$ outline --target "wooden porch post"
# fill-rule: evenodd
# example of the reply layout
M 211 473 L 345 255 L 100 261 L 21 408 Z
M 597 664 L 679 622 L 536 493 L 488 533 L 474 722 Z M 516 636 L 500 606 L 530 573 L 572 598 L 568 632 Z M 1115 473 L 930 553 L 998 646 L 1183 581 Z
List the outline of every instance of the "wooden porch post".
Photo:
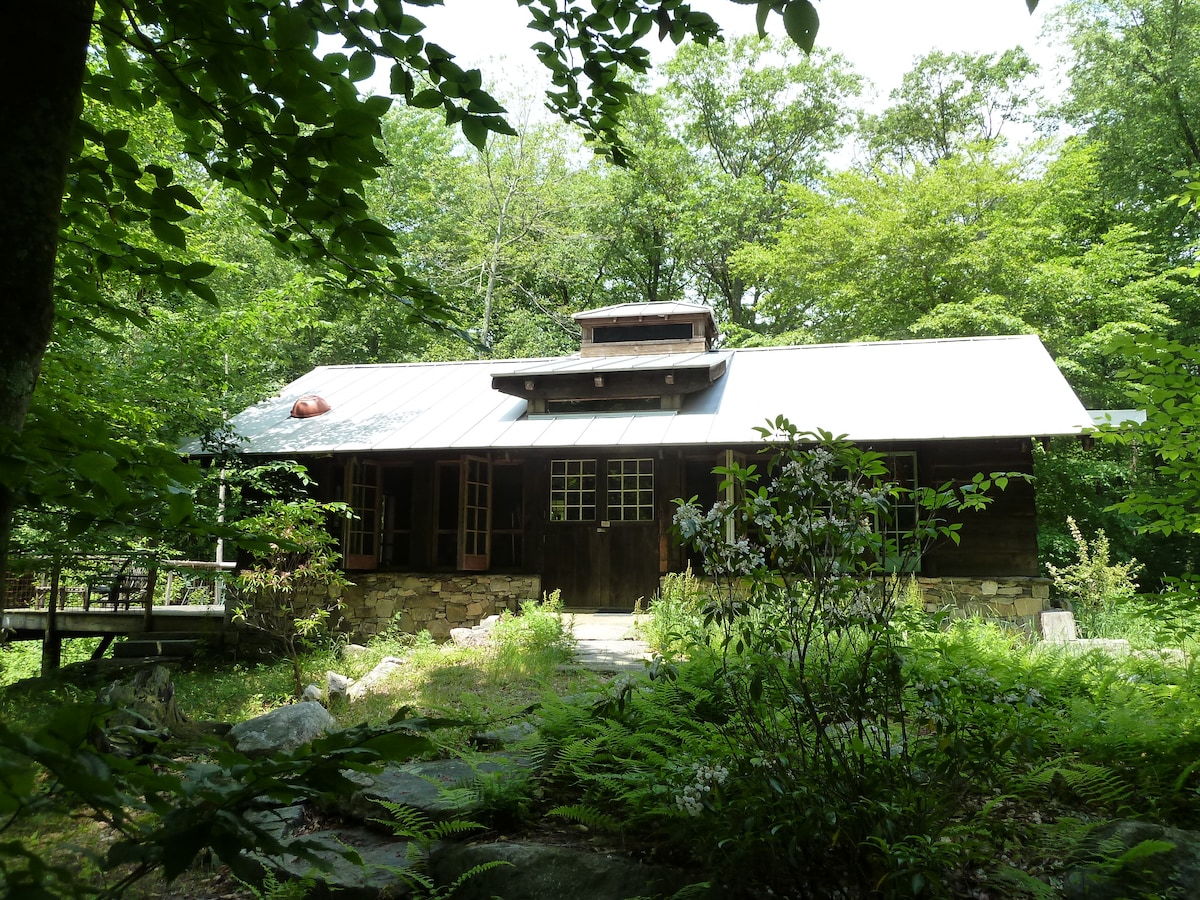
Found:
M 153 627 L 153 601 L 158 572 L 158 568 L 157 561 L 153 561 L 150 565 L 147 571 L 147 575 L 144 604 L 143 630 L 147 632 L 151 631 Z
M 46 624 L 42 643 L 41 666 L 41 675 L 45 676 L 58 669 L 61 663 L 61 645 L 62 639 L 57 627 L 57 611 L 62 565 L 61 560 L 54 560 L 51 576 L 51 585 L 47 605 Z

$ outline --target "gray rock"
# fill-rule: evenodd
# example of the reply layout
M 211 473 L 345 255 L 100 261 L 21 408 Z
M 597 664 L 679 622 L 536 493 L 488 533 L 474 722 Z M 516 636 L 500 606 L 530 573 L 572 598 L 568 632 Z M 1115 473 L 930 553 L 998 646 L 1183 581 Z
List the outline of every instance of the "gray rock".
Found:
M 1120 639 L 1100 639 L 1082 639 L 1062 644 L 1063 648 L 1072 654 L 1080 655 L 1095 651 L 1099 651 L 1114 657 L 1128 656 L 1130 652 L 1130 645 L 1128 640 Z
M 303 702 L 277 709 L 234 726 L 229 733 L 234 745 L 240 752 L 253 756 L 265 756 L 276 752 L 294 749 L 337 727 L 336 721 L 321 704 L 314 702 Z
M 307 702 L 321 702 L 323 695 L 321 688 L 314 683 L 306 686 L 302 694 L 302 699 Z
M 346 676 L 334 671 L 326 671 L 326 698 L 330 701 L 337 699 L 345 698 L 349 690 L 354 684 L 353 680 Z
M 347 696 L 350 701 L 354 701 L 371 693 L 380 685 L 403 668 L 405 663 L 404 658 L 388 656 L 381 661 L 365 676 L 347 688 Z
M 631 897 L 668 895 L 693 882 L 685 873 L 664 867 L 645 865 L 617 854 L 527 843 L 503 842 L 471 845 L 440 843 L 432 849 L 429 868 L 436 882 L 447 886 L 474 866 L 493 861 L 508 863 L 467 880 L 453 896 L 458 900 L 489 900 L 495 896 L 507 900 L 545 900 L 549 898 L 570 898 L 574 900 L 624 900 Z
M 1137 658 L 1141 659 L 1156 660 L 1166 665 L 1186 667 L 1188 663 L 1188 658 L 1186 652 L 1177 648 L 1157 648 L 1159 649 L 1135 651 L 1133 655 Z
M 1057 643 L 1076 640 L 1077 636 L 1075 620 L 1072 612 L 1067 610 L 1049 610 L 1041 612 L 1040 617 L 1041 632 L 1044 640 L 1053 643 Z
M 450 640 L 456 646 L 468 648 L 478 648 L 486 646 L 490 640 L 490 632 L 486 629 L 482 629 L 478 627 L 464 628 L 460 627 L 450 629 Z
M 1066 900 L 1119 900 L 1130 897 L 1155 896 L 1200 897 L 1200 833 L 1182 830 L 1139 821 L 1122 821 L 1097 831 L 1083 848 L 1088 861 L 1069 870 L 1064 878 L 1063 895 Z M 1171 849 L 1142 856 L 1115 872 L 1101 862 L 1114 860 L 1127 851 L 1147 841 L 1162 842 L 1172 845 Z
M 526 758 L 509 754 L 498 753 L 484 755 L 479 761 L 439 760 L 387 767 L 380 772 L 368 774 L 369 783 L 350 797 L 340 810 L 344 815 L 366 821 L 387 817 L 386 813 L 379 805 L 379 801 L 407 805 L 435 821 L 472 816 L 480 809 L 482 802 L 477 793 L 469 789 L 481 777 L 503 772 L 517 778 L 526 775 L 531 769 L 531 762 Z
M 504 727 L 479 733 L 473 737 L 473 742 L 481 749 L 495 748 L 499 749 L 514 744 L 518 744 L 530 738 L 537 733 L 537 727 L 530 721 L 521 721 Z
M 256 862 L 287 880 L 313 876 L 317 882 L 317 896 L 335 896 L 342 900 L 355 900 L 380 897 L 403 898 L 413 896 L 413 882 L 404 874 L 411 870 L 414 855 L 408 842 L 391 839 L 360 828 L 342 828 L 337 831 L 317 831 L 296 840 L 323 862 L 324 867 L 315 866 L 311 860 L 290 854 L 277 858 L 258 856 Z M 346 849 L 358 855 L 361 864 L 345 857 Z

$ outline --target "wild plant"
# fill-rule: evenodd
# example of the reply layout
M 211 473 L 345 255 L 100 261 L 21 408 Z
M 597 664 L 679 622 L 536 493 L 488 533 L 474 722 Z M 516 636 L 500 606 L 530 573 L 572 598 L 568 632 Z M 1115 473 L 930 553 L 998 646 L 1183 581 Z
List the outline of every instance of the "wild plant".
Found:
M 670 573 L 663 577 L 659 593 L 655 597 L 639 627 L 643 638 L 654 652 L 667 659 L 685 655 L 692 644 L 706 641 L 704 613 L 708 592 L 706 587 L 689 567 L 684 573 Z
M 233 584 L 233 621 L 264 636 L 284 653 L 293 666 L 295 696 L 299 697 L 304 689 L 300 654 L 331 634 L 336 614 L 341 610 L 340 590 L 349 583 L 338 567 L 337 541 L 327 528 L 330 515 L 345 515 L 345 504 L 324 504 L 308 499 L 285 501 L 273 498 L 259 515 L 242 520 L 238 527 L 255 541 L 250 545 L 254 562 L 240 571 Z
M 492 633 L 492 643 L 494 648 L 493 671 L 498 673 L 509 672 L 525 673 L 567 662 L 574 656 L 575 640 L 569 620 L 563 616 L 560 591 L 555 590 L 538 601 L 531 600 L 522 602 L 519 616 L 503 611 Z
M 946 513 L 985 506 L 987 489 L 1005 486 L 1010 475 L 979 476 L 965 487 L 906 488 L 889 481 L 884 457 L 825 433 L 802 433 L 781 417 L 760 430 L 772 453 L 762 472 L 756 464 L 718 469 L 727 499 L 704 511 L 693 502 L 682 502 L 674 520 L 682 538 L 700 553 L 717 587 L 704 619 L 718 629 L 713 689 L 732 711 L 717 727 L 729 746 L 745 797 L 739 820 L 758 837 L 752 862 L 763 875 L 803 885 L 873 890 L 902 874 L 906 889 L 936 882 L 955 848 L 907 840 L 912 835 L 937 835 L 950 819 L 943 794 L 929 791 L 915 750 L 926 737 L 912 716 L 913 692 L 905 685 L 905 642 L 895 622 L 904 587 L 888 573 L 908 570 L 918 554 L 934 539 L 957 541 L 960 525 L 945 522 Z M 900 521 L 915 508 L 917 521 Z
M 434 843 L 463 836 L 482 829 L 481 824 L 468 820 L 454 819 L 446 821 L 434 822 L 423 813 L 405 805 L 388 801 L 376 801 L 389 814 L 388 818 L 374 820 L 391 830 L 395 837 L 407 842 L 407 866 L 390 870 L 404 882 L 406 890 L 405 895 L 416 900 L 448 900 L 468 881 L 488 871 L 512 863 L 496 860 L 483 862 L 468 869 L 448 884 L 440 884 L 429 871 L 430 853 Z
M 1132 599 L 1136 594 L 1138 585 L 1136 578 L 1142 566 L 1134 559 L 1124 563 L 1111 561 L 1109 542 L 1103 530 L 1098 531 L 1095 538 L 1089 540 L 1084 536 L 1073 518 L 1067 517 L 1067 524 L 1075 547 L 1076 561 L 1061 568 L 1047 562 L 1046 567 L 1053 580 L 1056 592 L 1072 601 L 1082 630 L 1089 636 L 1099 636 L 1106 618 L 1110 618 L 1114 608 Z

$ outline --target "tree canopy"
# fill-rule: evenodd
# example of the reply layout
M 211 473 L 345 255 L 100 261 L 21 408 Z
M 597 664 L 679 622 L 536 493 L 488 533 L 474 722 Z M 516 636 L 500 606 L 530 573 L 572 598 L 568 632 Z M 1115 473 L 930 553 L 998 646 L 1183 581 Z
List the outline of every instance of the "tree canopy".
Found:
M 214 298 L 205 280 L 214 267 L 191 250 L 183 224 L 202 206 L 185 177 L 193 170 L 240 197 L 246 213 L 279 249 L 301 260 L 320 264 L 321 277 L 346 293 L 370 293 L 421 321 L 447 323 L 446 303 L 401 264 L 395 234 L 369 214 L 364 188 L 384 167 L 381 123 L 393 99 L 359 92 L 359 84 L 386 65 L 391 95 L 411 107 L 437 109 L 477 148 L 493 133 L 512 133 L 501 105 L 484 89 L 480 71 L 461 69 L 449 50 L 423 40 L 421 20 L 408 12 L 439 0 L 364 2 L 245 0 L 198 4 L 172 0 L 51 0 L 14 9 L 9 23 L 26 50 L 7 55 L 2 70 L 11 89 L 0 102 L 3 223 L 0 227 L 0 270 L 9 326 L 0 340 L 0 570 L 4 569 L 12 511 L 38 463 L 19 439 L 54 325 L 56 302 L 86 318 L 92 308 L 137 321 L 137 305 L 114 305 L 108 286 L 125 278 L 154 283 L 160 291 Z M 547 0 L 520 0 L 533 28 L 547 35 L 534 49 L 555 80 L 549 103 L 616 159 L 623 158 L 617 116 L 632 92 L 624 71 L 643 72 L 649 64 L 643 38 L 712 40 L 717 23 L 682 0 L 613 0 L 594 10 Z M 176 142 L 170 159 L 133 152 L 127 119 L 156 116 L 170 121 Z M 818 24 L 810 0 L 763 0 L 759 21 L 777 11 L 787 31 L 810 46 Z

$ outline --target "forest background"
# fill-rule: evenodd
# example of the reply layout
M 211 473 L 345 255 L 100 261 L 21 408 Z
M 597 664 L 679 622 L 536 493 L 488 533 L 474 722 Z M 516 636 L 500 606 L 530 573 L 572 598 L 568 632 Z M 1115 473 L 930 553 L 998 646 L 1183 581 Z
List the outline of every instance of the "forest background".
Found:
M 21 492 L 13 547 L 30 551 L 67 543 L 100 551 L 153 538 L 187 555 L 211 556 L 204 528 L 167 532 L 162 525 L 216 502 L 171 463 L 177 447 L 194 434 L 220 445 L 226 419 L 316 365 L 566 354 L 579 345 L 572 313 L 614 302 L 688 300 L 712 305 L 728 347 L 1032 333 L 1040 336 L 1088 408 L 1158 404 L 1184 448 L 1194 409 L 1200 304 L 1195 257 L 1200 221 L 1189 205 L 1190 173 L 1200 169 L 1200 6 L 1179 0 L 1075 0 L 1056 9 L 1045 25 L 1072 58 L 1060 98 L 1042 96 L 1036 63 L 1022 48 L 986 55 L 934 51 L 919 58 L 881 109 L 863 111 L 864 82 L 846 59 L 819 47 L 809 56 L 788 40 L 741 37 L 705 47 L 688 41 L 625 102 L 614 153 L 595 154 L 570 124 L 537 114 L 544 98 L 494 87 L 511 128 L 456 117 L 462 131 L 447 127 L 447 91 L 413 90 L 381 114 L 381 178 L 363 181 L 364 209 L 387 229 L 409 291 L 378 291 L 346 277 L 333 254 L 280 252 L 293 238 L 212 163 L 165 101 L 109 103 L 139 58 L 114 42 L 97 42 L 87 61 L 97 88 L 85 94 L 83 147 L 72 164 L 71 185 L 110 178 L 100 190 L 68 200 L 60 232 L 56 320 L 15 467 L 0 470 Z M 1068 514 L 1089 534 L 1104 529 L 1117 559 L 1139 558 L 1146 590 L 1194 570 L 1196 520 L 1179 499 L 1180 480 L 1126 442 L 1089 450 L 1065 441 L 1038 454 L 1043 558 L 1054 565 L 1074 559 Z M 1168 518 L 1154 502 L 1125 503 L 1166 494 L 1185 518 Z M 127 215 L 118 202 L 145 193 L 144 215 Z M 356 52 L 343 68 L 365 80 L 369 64 Z

